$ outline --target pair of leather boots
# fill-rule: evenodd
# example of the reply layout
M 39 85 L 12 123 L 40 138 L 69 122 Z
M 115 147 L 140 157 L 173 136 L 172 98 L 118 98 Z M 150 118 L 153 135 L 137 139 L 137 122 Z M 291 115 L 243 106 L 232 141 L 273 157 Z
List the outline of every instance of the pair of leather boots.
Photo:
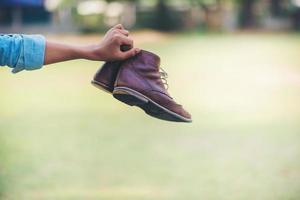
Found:
M 167 75 L 165 72 L 160 70 L 160 58 L 153 53 L 143 50 L 135 56 L 123 61 L 106 62 L 97 72 L 92 80 L 92 84 L 98 88 L 113 94 L 113 97 L 131 106 L 137 106 L 144 110 L 149 115 L 156 118 L 169 121 L 182 122 L 191 122 L 191 115 L 186 111 L 185 111 L 181 105 L 177 104 L 167 91 L 165 79 L 166 81 Z

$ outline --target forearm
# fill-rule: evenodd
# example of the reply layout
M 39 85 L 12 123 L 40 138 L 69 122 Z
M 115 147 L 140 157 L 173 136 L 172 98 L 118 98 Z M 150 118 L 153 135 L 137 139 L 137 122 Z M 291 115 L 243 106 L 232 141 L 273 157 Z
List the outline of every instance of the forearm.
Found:
M 121 51 L 121 46 L 123 45 L 133 47 L 133 41 L 125 36 L 126 35 L 121 35 L 120 30 L 111 29 L 100 43 L 97 42 L 96 44 L 82 46 L 76 45 L 63 44 L 54 42 L 46 41 L 44 65 L 60 62 L 77 59 L 85 59 L 99 61 L 110 61 L 126 59 L 133 56 L 141 50 L 137 48 L 128 49 L 126 52 Z M 126 33 L 128 31 L 122 30 Z
M 45 65 L 60 62 L 77 59 L 89 59 L 91 56 L 92 48 L 94 47 L 90 46 L 81 46 L 75 45 L 63 44 L 47 41 L 46 44 L 45 56 L 44 63 Z

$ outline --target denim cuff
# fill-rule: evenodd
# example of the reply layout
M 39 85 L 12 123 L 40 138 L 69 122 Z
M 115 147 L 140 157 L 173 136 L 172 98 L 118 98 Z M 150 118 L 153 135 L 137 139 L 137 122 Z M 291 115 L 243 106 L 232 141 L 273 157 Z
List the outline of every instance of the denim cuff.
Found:
M 22 45 L 20 50 L 21 50 L 18 60 L 13 70 L 12 71 L 13 73 L 17 73 L 23 70 L 34 70 L 42 68 L 44 64 L 45 51 L 46 45 L 46 41 L 43 35 L 21 35 L 23 39 L 23 45 Z

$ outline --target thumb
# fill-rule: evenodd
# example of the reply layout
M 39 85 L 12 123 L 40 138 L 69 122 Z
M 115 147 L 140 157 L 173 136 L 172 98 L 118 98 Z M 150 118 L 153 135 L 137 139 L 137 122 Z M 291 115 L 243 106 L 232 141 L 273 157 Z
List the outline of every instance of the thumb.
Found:
M 125 52 L 123 52 L 123 58 L 126 59 L 127 59 L 136 55 L 142 50 L 138 48 L 132 48 L 132 49 Z
M 124 28 L 122 24 L 118 24 L 113 27 L 114 28 L 123 30 Z

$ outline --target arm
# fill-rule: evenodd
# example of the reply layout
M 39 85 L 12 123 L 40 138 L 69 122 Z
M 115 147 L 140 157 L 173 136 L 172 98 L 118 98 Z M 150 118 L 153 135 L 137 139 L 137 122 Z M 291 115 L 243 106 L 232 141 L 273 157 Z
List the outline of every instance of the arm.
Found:
M 129 32 L 124 29 L 122 25 L 117 25 L 108 31 L 101 42 L 97 44 L 87 45 L 83 46 L 63 44 L 48 41 L 46 42 L 45 59 L 44 64 L 50 64 L 70 60 L 79 59 L 83 59 L 104 61 L 108 61 L 121 60 L 126 59 L 133 56 L 141 50 L 134 48 L 126 52 L 122 52 L 120 48 L 122 44 L 123 45 L 133 46 L 133 40 L 129 38 Z
M 8 66 L 13 68 L 13 74 L 25 70 L 33 70 L 38 69 L 45 65 L 75 59 L 83 59 L 105 61 L 123 60 L 135 55 L 141 50 L 134 48 L 126 52 L 122 52 L 120 49 L 120 45 L 128 45 L 133 47 L 133 40 L 129 38 L 129 32 L 124 29 L 122 25 L 117 25 L 108 31 L 100 43 L 91 45 L 79 46 L 47 41 L 43 36 L 37 35 L 0 35 L 0 66 Z

